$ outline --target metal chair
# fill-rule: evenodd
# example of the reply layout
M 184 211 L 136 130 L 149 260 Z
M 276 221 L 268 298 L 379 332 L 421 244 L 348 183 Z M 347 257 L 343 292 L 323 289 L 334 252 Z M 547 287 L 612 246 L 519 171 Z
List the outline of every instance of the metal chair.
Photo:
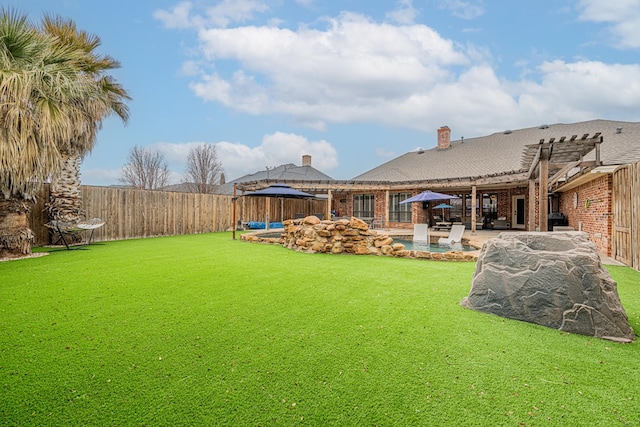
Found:
M 68 251 L 70 249 L 70 245 L 65 236 L 77 236 L 82 232 L 90 231 L 87 241 L 81 245 L 85 246 L 91 243 L 95 229 L 102 227 L 105 223 L 101 218 L 93 218 L 89 220 L 83 220 L 75 223 L 53 220 L 46 225 L 54 231 L 54 238 L 57 238 L 53 242 L 54 245 L 61 241 L 62 241 Z
M 371 228 L 373 229 L 378 228 L 383 228 L 385 225 L 385 217 L 383 216 L 379 217 L 374 217 L 371 221 L 370 229 Z

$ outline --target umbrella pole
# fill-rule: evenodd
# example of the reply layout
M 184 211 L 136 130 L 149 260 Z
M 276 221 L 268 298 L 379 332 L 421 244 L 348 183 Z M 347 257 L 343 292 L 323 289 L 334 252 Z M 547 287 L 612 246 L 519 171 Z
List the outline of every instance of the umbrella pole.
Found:
M 232 240 L 236 240 L 236 204 L 237 200 L 236 195 L 236 185 L 234 182 L 233 193 L 233 226 Z
M 265 216 L 266 220 L 265 223 L 265 229 L 268 230 L 269 230 L 269 221 L 270 203 L 270 198 L 268 197 L 266 197 L 266 212 Z

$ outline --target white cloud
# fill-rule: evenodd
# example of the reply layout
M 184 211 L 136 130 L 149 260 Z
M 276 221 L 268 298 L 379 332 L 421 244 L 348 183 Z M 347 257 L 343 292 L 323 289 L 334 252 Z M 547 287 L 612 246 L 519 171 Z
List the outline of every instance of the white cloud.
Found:
M 232 23 L 241 22 L 245 22 L 253 19 L 257 13 L 267 12 L 268 7 L 263 0 L 221 0 L 217 4 L 205 8 L 200 14 L 194 12 L 193 3 L 188 1 L 178 3 L 175 7 L 168 11 L 159 9 L 154 12 L 153 16 L 162 22 L 168 28 L 201 28 L 208 25 L 210 26 L 225 27 Z
M 312 141 L 303 136 L 284 132 L 278 132 L 263 136 L 260 146 L 252 147 L 242 144 L 224 141 L 214 143 L 220 160 L 223 166 L 228 181 L 270 167 L 290 163 L 301 165 L 302 155 L 308 154 L 312 156 L 312 166 L 319 170 L 328 174 L 338 166 L 338 155 L 336 149 L 326 140 Z M 173 143 L 160 142 L 151 145 L 149 148 L 159 151 L 165 156 L 178 182 L 185 167 L 188 154 L 191 149 L 206 142 Z
M 545 63 L 538 67 L 543 79 L 538 83 L 524 82 L 518 90 L 521 94 L 519 104 L 523 113 L 527 113 L 540 117 L 552 109 L 558 120 L 572 121 L 592 118 L 605 112 L 612 117 L 623 119 L 630 116 L 630 112 L 638 108 L 638 99 L 640 99 L 640 82 L 631 77 L 640 75 L 640 65 L 607 64 L 596 61 L 590 61 L 567 63 L 559 60 Z
M 579 0 L 579 7 L 581 11 L 579 18 L 584 21 L 601 22 L 611 24 L 610 31 L 613 38 L 612 42 L 615 47 L 624 48 L 640 48 L 640 13 L 640 0 L 618 0 L 614 1 L 606 0 Z
M 194 93 L 205 100 L 219 103 L 229 108 L 256 115 L 282 113 L 294 117 L 299 123 L 310 124 L 316 129 L 325 127 L 327 123 L 363 121 L 385 117 L 384 111 L 406 103 L 418 92 L 427 91 L 439 83 L 454 78 L 449 68 L 468 64 L 469 58 L 450 41 L 442 38 L 429 27 L 422 25 L 398 26 L 376 23 L 360 15 L 345 13 L 334 19 L 328 19 L 326 28 L 322 30 L 306 28 L 296 30 L 268 27 L 213 28 L 199 32 L 205 59 L 237 64 L 238 69 L 224 76 L 219 66 L 216 73 L 202 74 L 200 80 L 191 84 Z
M 440 0 L 439 3 L 441 8 L 450 10 L 453 15 L 463 19 L 472 20 L 484 14 L 484 1 L 480 0 L 467 1 L 459 0 Z
M 202 27 L 198 33 L 202 57 L 183 68 L 198 78 L 189 85 L 198 97 L 244 113 L 255 115 L 283 115 L 310 128 L 322 130 L 335 123 L 365 122 L 432 132 L 446 123 L 458 134 L 471 136 L 508 128 L 528 127 L 533 123 L 568 122 L 609 116 L 620 120 L 636 120 L 640 107 L 639 66 L 607 63 L 587 60 L 528 62 L 526 73 L 518 80 L 508 80 L 499 76 L 493 55 L 484 46 L 461 45 L 442 37 L 427 25 L 381 23 L 359 14 L 342 13 L 335 17 L 323 19 L 321 26 L 290 29 L 270 26 Z M 582 19 L 612 22 L 617 15 L 628 15 L 616 22 L 633 22 L 640 12 L 639 0 L 621 0 L 610 14 L 600 0 L 581 0 Z M 480 1 L 441 0 L 440 5 L 470 18 L 484 13 L 484 3 Z M 268 158 L 261 148 L 244 148 L 247 158 L 258 158 L 252 167 L 261 168 L 282 163 Z M 400 8 L 413 8 L 411 0 L 400 0 Z M 297 163 L 300 152 L 290 162 Z M 229 165 L 236 160 L 230 156 Z M 633 43 L 630 35 L 626 43 Z
M 118 181 L 121 176 L 121 169 L 109 169 L 95 168 L 87 169 L 81 168 L 81 179 L 82 183 L 89 183 L 86 185 L 99 185 L 108 186 L 118 182 Z
M 204 142 L 174 143 L 164 142 L 158 142 L 145 147 L 149 149 L 160 152 L 165 158 L 169 164 L 171 169 L 183 169 L 186 165 L 186 161 L 188 154 L 191 149 L 206 143 Z
M 174 6 L 170 11 L 160 10 L 155 10 L 152 16 L 162 22 L 167 28 L 174 29 L 183 29 L 196 27 L 203 24 L 196 19 L 191 17 L 192 3 L 187 1 L 183 1 Z
M 253 19 L 256 13 L 264 12 L 268 10 L 267 5 L 261 0 L 222 0 L 221 2 L 206 9 L 206 18 L 208 22 L 225 28 L 228 24 L 238 22 L 245 22 Z
M 191 60 L 183 63 L 181 70 L 181 73 L 186 76 L 198 76 L 202 71 L 200 65 L 197 61 L 193 61 Z
M 400 24 L 410 24 L 414 23 L 415 19 L 418 15 L 418 11 L 413 7 L 412 0 L 399 0 L 398 2 L 399 4 L 397 9 L 388 13 L 387 14 L 387 18 L 391 20 Z

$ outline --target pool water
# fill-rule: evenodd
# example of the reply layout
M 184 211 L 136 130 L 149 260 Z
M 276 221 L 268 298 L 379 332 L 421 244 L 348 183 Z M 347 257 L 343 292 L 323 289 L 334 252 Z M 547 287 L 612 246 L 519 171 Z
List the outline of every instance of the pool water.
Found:
M 453 250 L 458 251 L 468 252 L 473 251 L 477 251 L 478 249 L 474 247 L 469 245 L 465 245 L 457 243 L 450 245 L 441 245 L 434 243 L 429 244 L 421 242 L 413 242 L 412 240 L 398 239 L 394 239 L 394 243 L 400 243 L 405 245 L 405 249 L 410 250 L 420 250 L 432 252 L 439 252 L 441 253 L 451 251 Z

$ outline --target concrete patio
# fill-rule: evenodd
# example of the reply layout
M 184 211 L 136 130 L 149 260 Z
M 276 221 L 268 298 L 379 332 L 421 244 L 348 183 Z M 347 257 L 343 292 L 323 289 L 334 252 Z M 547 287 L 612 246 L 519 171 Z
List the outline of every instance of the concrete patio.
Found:
M 471 245 L 476 247 L 481 248 L 486 241 L 504 232 L 517 232 L 520 230 L 494 230 L 482 229 L 475 232 L 469 230 L 465 230 L 463 238 L 468 240 Z M 383 228 L 379 228 L 375 230 L 383 233 L 387 233 L 392 236 L 403 236 L 412 235 L 412 229 L 392 228 L 387 229 Z M 624 266 L 624 264 L 606 255 L 600 254 L 603 264 L 612 265 Z M 430 228 L 428 233 L 432 236 L 441 237 L 447 237 L 449 233 L 448 231 L 440 231 Z

